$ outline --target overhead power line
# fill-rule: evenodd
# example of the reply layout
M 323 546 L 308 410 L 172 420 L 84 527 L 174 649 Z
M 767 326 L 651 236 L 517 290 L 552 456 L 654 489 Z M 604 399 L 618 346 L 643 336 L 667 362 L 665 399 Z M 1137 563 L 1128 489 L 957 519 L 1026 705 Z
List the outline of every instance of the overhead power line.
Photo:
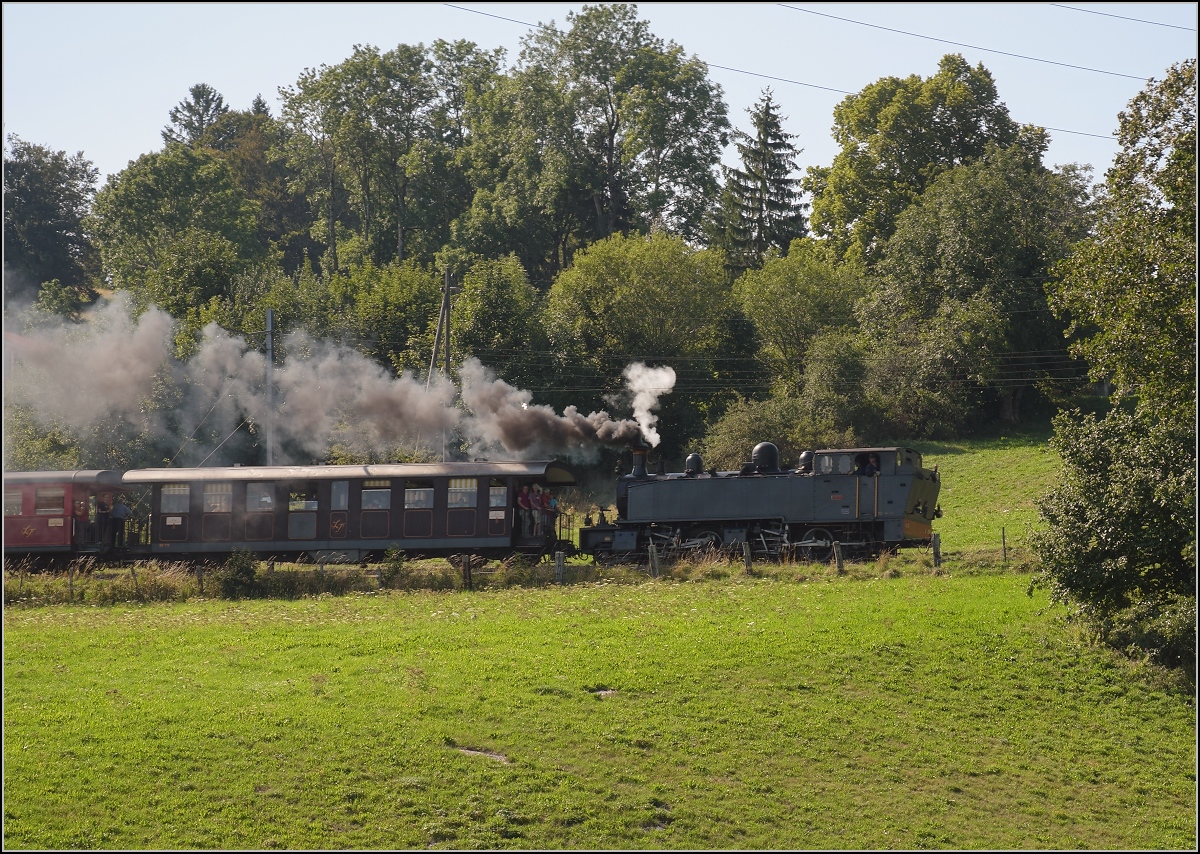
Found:
M 1085 13 L 1109 17 L 1156 26 L 1178 29 L 1192 32 L 1196 32 L 1195 28 L 1146 20 L 1107 13 L 1095 10 L 1069 6 L 1063 4 L 1051 3 L 1049 5 L 1068 10 Z
M 704 62 L 708 67 L 730 72 L 826 91 L 847 95 L 855 94 L 848 90 L 779 77 L 718 64 L 709 62 Z M 546 25 L 535 24 L 470 8 L 447 3 L 447 7 L 462 11 L 480 15 L 532 28 L 553 29 Z M 1041 127 L 1049 131 L 1073 135 L 1083 136 L 1115 142 L 1115 138 L 1111 134 L 1104 135 L 1052 127 L 1038 123 L 1026 123 Z M 783 4 L 778 4 L 792 10 L 805 12 L 810 11 Z M 1054 64 L 1075 68 L 1079 67 L 1055 62 Z M 1118 75 L 1140 80 L 1145 79 L 1126 75 Z M 1117 74 L 1114 72 L 1100 72 L 1108 74 Z M 987 48 L 975 48 L 983 51 Z M 866 26 L 876 26 L 869 24 L 862 24 Z M 1006 54 L 1012 56 L 1020 56 L 1015 54 Z M 1053 62 L 1048 60 L 1037 60 L 1047 62 Z M 848 21 L 852 23 L 862 23 L 854 21 Z M 889 29 L 884 26 L 879 29 Z M 916 36 L 922 38 L 930 38 L 923 36 Z M 999 51 L 991 51 L 997 53 L 1004 53 Z M 907 35 L 916 35 L 908 33 L 903 33 Z M 810 14 L 822 14 L 813 12 Z M 897 30 L 893 32 L 903 32 Z M 949 44 L 958 44 L 953 42 Z
M 1017 58 L 1097 73 L 1143 81 L 1149 78 L 1071 64 L 992 49 L 948 40 L 841 17 L 781 3 L 783 8 L 863 26 L 946 44 Z

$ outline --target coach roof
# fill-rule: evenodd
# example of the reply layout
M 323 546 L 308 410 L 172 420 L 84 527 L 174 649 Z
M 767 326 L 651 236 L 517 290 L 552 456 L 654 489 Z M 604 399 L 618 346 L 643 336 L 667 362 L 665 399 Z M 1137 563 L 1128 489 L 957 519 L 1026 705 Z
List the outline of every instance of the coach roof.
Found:
M 571 470 L 558 461 L 503 461 L 495 462 L 466 462 L 362 465 L 273 466 L 138 469 L 125 472 L 123 480 L 126 486 L 173 482 L 332 480 L 402 478 L 425 479 L 439 477 L 519 477 L 539 479 L 561 486 L 575 486 L 576 480 Z
M 54 483 L 64 483 L 68 482 L 76 484 L 115 487 L 120 487 L 122 483 L 122 472 L 115 470 L 68 470 L 64 471 L 7 472 L 3 475 L 5 484 Z

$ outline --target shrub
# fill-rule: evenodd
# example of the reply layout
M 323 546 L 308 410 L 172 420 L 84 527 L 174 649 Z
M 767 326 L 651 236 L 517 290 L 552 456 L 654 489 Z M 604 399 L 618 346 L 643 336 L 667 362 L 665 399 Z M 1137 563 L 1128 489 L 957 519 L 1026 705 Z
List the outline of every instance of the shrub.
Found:
M 219 586 L 221 598 L 229 599 L 250 598 L 261 594 L 261 590 L 256 578 L 257 560 L 251 552 L 238 551 L 233 554 L 216 574 L 216 581 Z
M 1116 613 L 1102 628 L 1102 638 L 1106 643 L 1131 655 L 1136 655 L 1140 652 L 1156 663 L 1164 666 L 1183 669 L 1194 679 L 1196 666 L 1196 597 L 1192 595 L 1172 595 L 1161 599 L 1144 601 Z

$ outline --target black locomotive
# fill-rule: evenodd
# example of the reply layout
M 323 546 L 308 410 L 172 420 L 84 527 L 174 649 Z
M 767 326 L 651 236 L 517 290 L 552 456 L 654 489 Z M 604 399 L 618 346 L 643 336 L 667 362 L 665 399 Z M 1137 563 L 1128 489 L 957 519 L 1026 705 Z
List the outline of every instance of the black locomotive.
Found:
M 634 449 L 633 470 L 617 482 L 616 519 L 580 528 L 579 549 L 602 562 L 644 556 L 652 543 L 663 557 L 711 550 L 742 550 L 747 543 L 754 557 L 772 559 L 796 557 L 821 561 L 829 559 L 836 541 L 851 554 L 870 555 L 886 549 L 930 544 L 933 519 L 942 516 L 937 502 L 941 483 L 937 471 L 923 468 L 921 455 L 910 448 L 892 447 L 805 451 L 796 470 L 780 470 L 778 448 L 766 441 L 754 448 L 752 460 L 737 471 L 705 471 L 699 454 L 689 455 L 683 473 L 647 472 L 645 449 Z

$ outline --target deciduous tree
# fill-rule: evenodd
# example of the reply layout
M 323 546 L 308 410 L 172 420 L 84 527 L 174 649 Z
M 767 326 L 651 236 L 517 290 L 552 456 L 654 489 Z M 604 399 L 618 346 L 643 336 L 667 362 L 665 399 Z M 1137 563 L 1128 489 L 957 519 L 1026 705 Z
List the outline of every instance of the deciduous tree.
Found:
M 893 231 L 896 217 L 923 192 L 939 173 L 982 157 L 989 143 L 1008 145 L 1016 139 L 1018 127 L 999 98 L 992 76 L 982 64 L 971 67 L 961 55 L 945 55 L 936 74 L 926 80 L 915 74 L 906 78 L 886 77 L 845 98 L 835 109 L 833 134 L 841 150 L 830 167 L 809 168 L 804 186 L 813 196 L 810 224 L 814 234 L 834 242 L 840 254 L 851 253 L 872 263 Z
M 100 250 L 105 277 L 111 286 L 130 290 L 141 305 L 153 301 L 178 316 L 188 307 L 200 304 L 221 293 L 228 284 L 228 276 L 263 255 L 263 248 L 257 241 L 256 205 L 239 189 L 227 164 L 210 150 L 171 143 L 163 152 L 144 155 L 113 177 L 97 195 L 90 223 Z
M 1082 376 L 1081 367 L 1070 364 L 1063 346 L 1063 326 L 1049 310 L 1045 289 L 1052 286 L 1051 269 L 1088 230 L 1088 187 L 1086 171 L 1071 167 L 1053 172 L 1042 165 L 1045 135 L 1028 127 L 1017 144 L 1002 148 L 992 144 L 981 158 L 941 173 L 896 219 L 895 233 L 886 243 L 875 267 L 878 285 L 861 307 L 860 318 L 865 329 L 876 338 L 903 342 L 921 335 L 960 334 L 964 328 L 947 320 L 971 300 L 991 308 L 972 315 L 988 325 L 973 335 L 981 349 L 961 353 L 971 361 L 961 366 L 963 379 L 979 377 L 999 404 L 998 415 L 1007 422 L 1019 422 L 1024 391 L 1034 385 L 1046 388 L 1068 378 Z
M 88 298 L 97 269 L 98 254 L 84 226 L 94 195 L 98 171 L 81 151 L 73 155 L 28 142 L 10 133 L 4 159 L 4 293 L 7 300 L 21 294 L 35 299 L 39 284 L 54 280 L 70 292 L 68 301 L 72 306 Z

